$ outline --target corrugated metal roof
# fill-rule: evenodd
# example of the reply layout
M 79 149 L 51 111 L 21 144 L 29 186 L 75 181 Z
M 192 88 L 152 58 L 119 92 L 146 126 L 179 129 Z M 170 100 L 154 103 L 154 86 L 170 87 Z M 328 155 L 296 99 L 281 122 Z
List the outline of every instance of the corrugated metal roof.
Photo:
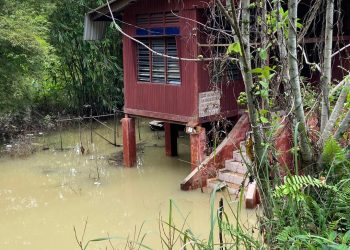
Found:
M 131 4 L 135 3 L 138 0 L 113 0 L 109 2 L 109 7 L 107 3 L 89 12 L 85 15 L 84 32 L 84 40 L 90 41 L 93 40 L 101 40 L 104 36 L 106 29 L 107 25 L 112 21 L 109 8 L 110 7 L 112 11 L 114 16 L 115 16 Z
M 98 11 L 106 7 L 108 7 L 107 3 L 105 4 L 104 4 L 88 12 L 88 14 L 90 14 Z M 120 0 L 111 0 L 110 2 L 109 0 L 109 5 L 113 4 L 118 1 Z
M 109 1 L 109 5 L 113 13 L 119 13 L 123 10 L 128 6 L 138 1 L 136 0 L 111 0 L 113 1 Z M 93 21 L 96 21 L 107 16 L 111 16 L 109 14 L 110 12 L 107 4 L 104 4 L 93 10 L 88 13 L 88 14 Z
M 84 37 L 83 39 L 87 41 L 99 40 L 103 39 L 104 35 L 105 35 L 107 25 L 111 22 L 109 21 L 92 21 L 89 16 L 88 14 L 85 15 L 84 30 Z

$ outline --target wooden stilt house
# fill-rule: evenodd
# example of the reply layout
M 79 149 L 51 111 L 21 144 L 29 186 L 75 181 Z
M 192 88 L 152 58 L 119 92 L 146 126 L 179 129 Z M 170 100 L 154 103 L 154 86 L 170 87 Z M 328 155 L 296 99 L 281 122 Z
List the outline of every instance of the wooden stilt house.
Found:
M 165 121 L 166 155 L 177 155 L 176 124 L 182 124 L 187 126 L 187 131 L 190 135 L 191 147 L 191 159 L 192 167 L 196 167 L 203 160 L 206 142 L 206 133 L 202 124 L 222 118 L 239 116 L 242 112 L 236 101 L 240 93 L 245 89 L 239 69 L 235 63 L 229 63 L 222 68 L 220 64 L 218 77 L 213 77 L 213 67 L 209 67 L 209 63 L 204 60 L 197 60 L 206 57 L 206 51 L 212 50 L 212 46 L 208 45 L 208 35 L 200 31 L 204 28 L 200 23 L 206 23 L 206 12 L 214 1 L 208 0 L 114 0 L 86 14 L 84 40 L 97 40 L 102 38 L 106 26 L 111 22 L 112 13 L 124 33 L 123 40 L 124 88 L 125 105 L 124 109 L 126 116 L 122 121 L 123 125 L 124 161 L 126 166 L 132 166 L 135 162 L 136 157 L 135 134 L 135 124 L 132 117 L 139 116 Z M 350 1 L 335 0 L 337 13 L 342 13 L 334 29 L 334 42 L 339 47 L 345 46 L 350 40 L 350 18 L 347 14 L 350 10 Z M 321 61 L 319 53 L 312 51 L 315 47 L 323 45 L 322 28 L 323 16 L 316 9 L 314 14 L 319 16 L 307 33 L 299 43 L 310 56 L 309 61 Z M 342 79 L 346 73 L 341 67 L 350 68 L 348 57 L 350 50 L 347 46 L 334 56 L 333 79 Z M 298 9 L 299 16 L 303 19 L 307 19 L 311 9 L 313 1 L 309 0 L 301 0 Z M 307 63 L 300 74 L 309 78 L 311 82 L 319 82 L 320 74 L 314 72 Z M 225 51 L 225 41 L 215 41 L 215 50 L 219 48 L 218 44 L 222 43 Z M 260 32 L 256 30 L 251 33 Z M 169 56 L 165 57 L 160 54 Z
M 176 124 L 187 125 L 191 138 L 191 161 L 194 168 L 204 159 L 205 137 L 205 130 L 201 124 L 221 118 L 238 116 L 241 111 L 236 102 L 237 97 L 244 88 L 239 69 L 233 64 L 225 68 L 225 73 L 221 75 L 222 84 L 216 84 L 216 89 L 212 88 L 210 75 L 208 71 L 208 62 L 199 60 L 205 55 L 202 55 L 201 43 L 206 39 L 199 31 L 201 27 L 197 22 L 202 21 L 210 0 L 151 0 L 114 0 L 88 13 L 85 18 L 84 40 L 96 40 L 102 38 L 106 25 L 111 22 L 111 10 L 122 30 L 126 33 L 123 37 L 124 95 L 125 101 L 124 111 L 127 117 L 122 121 L 124 128 L 124 155 L 125 165 L 130 166 L 135 163 L 134 116 L 146 117 L 165 121 L 166 145 L 166 155 L 176 155 Z M 169 58 L 152 53 L 151 50 L 172 57 Z M 144 44 L 137 43 L 134 39 L 136 39 Z

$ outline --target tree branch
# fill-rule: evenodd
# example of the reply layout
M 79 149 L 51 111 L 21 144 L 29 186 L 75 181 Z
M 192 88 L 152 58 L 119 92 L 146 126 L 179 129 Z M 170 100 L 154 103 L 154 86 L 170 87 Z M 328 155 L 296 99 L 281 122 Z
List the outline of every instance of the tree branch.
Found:
M 349 128 L 350 124 L 350 110 L 349 110 L 346 115 L 335 134 L 335 139 L 339 140 L 343 133 L 345 133 L 348 128 Z

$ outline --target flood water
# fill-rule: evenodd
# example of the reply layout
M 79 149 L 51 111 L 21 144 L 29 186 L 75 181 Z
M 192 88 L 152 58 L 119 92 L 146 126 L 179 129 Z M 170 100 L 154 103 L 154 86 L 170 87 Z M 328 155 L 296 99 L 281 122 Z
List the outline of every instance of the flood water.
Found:
M 179 137 L 179 157 L 166 157 L 164 151 L 164 132 L 156 133 L 149 130 L 146 120 L 141 120 L 141 141 L 137 138 L 138 143 L 142 142 L 138 154 L 138 167 L 127 169 L 119 165 L 122 148 L 116 148 L 94 134 L 92 144 L 90 144 L 90 132 L 87 128 L 81 130 L 82 143 L 85 149 L 85 155 L 79 154 L 80 133 L 78 128 L 66 129 L 62 134 L 64 151 L 60 151 L 60 137 L 57 132 L 36 138 L 37 143 L 50 146 L 50 150 L 40 150 L 27 157 L 12 157 L 6 156 L 0 159 L 0 249 L 12 250 L 29 249 L 37 250 L 44 249 L 56 250 L 71 249 L 79 249 L 75 239 L 73 227 L 75 226 L 80 239 L 86 219 L 87 225 L 84 241 L 109 235 L 112 237 L 133 238 L 135 225 L 138 229 L 144 223 L 142 232 L 147 234 L 144 244 L 154 249 L 161 249 L 159 233 L 159 215 L 167 219 L 169 208 L 169 200 L 173 199 L 177 207 L 173 209 L 176 224 L 181 227 L 184 217 L 188 216 L 186 228 L 191 228 L 195 234 L 204 239 L 209 235 L 210 213 L 209 194 L 198 190 L 186 192 L 180 190 L 180 182 L 190 173 L 189 157 L 189 145 L 187 136 Z M 243 221 L 254 223 L 255 211 L 248 212 L 242 211 L 241 217 Z M 108 242 L 98 242 L 90 245 L 89 249 L 112 249 Z M 112 140 L 114 132 L 100 126 L 96 131 Z M 112 240 L 115 249 L 124 249 L 126 240 Z M 116 141 L 121 144 L 121 137 Z M 109 160 L 117 157 L 117 161 Z

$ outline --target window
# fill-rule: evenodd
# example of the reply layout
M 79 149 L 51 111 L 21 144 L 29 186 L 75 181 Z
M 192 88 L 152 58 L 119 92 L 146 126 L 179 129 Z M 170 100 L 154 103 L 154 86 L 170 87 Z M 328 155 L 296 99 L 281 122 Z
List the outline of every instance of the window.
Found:
M 229 81 L 242 80 L 242 77 L 240 69 L 238 63 L 234 62 L 217 60 L 214 60 L 210 66 L 209 66 L 211 74 L 211 79 L 212 83 L 223 83 Z
M 138 45 L 138 80 L 141 81 L 146 82 L 150 82 L 150 61 L 149 50 L 143 46 L 142 47 L 139 43 Z M 142 42 L 148 46 L 149 46 L 149 41 L 145 39 L 140 41 Z
M 162 56 L 155 55 L 142 45 L 138 44 L 137 46 L 138 54 L 138 81 L 143 82 L 161 83 L 176 84 L 180 84 L 180 73 L 179 60 L 166 58 Z M 150 47 L 155 51 L 159 53 L 177 57 L 178 56 L 175 37 L 163 37 L 159 38 L 152 37 L 148 38 L 143 38 L 139 40 Z
M 242 80 L 242 75 L 240 69 L 238 65 L 238 63 L 230 62 L 227 66 L 227 76 L 229 81 L 240 80 Z

